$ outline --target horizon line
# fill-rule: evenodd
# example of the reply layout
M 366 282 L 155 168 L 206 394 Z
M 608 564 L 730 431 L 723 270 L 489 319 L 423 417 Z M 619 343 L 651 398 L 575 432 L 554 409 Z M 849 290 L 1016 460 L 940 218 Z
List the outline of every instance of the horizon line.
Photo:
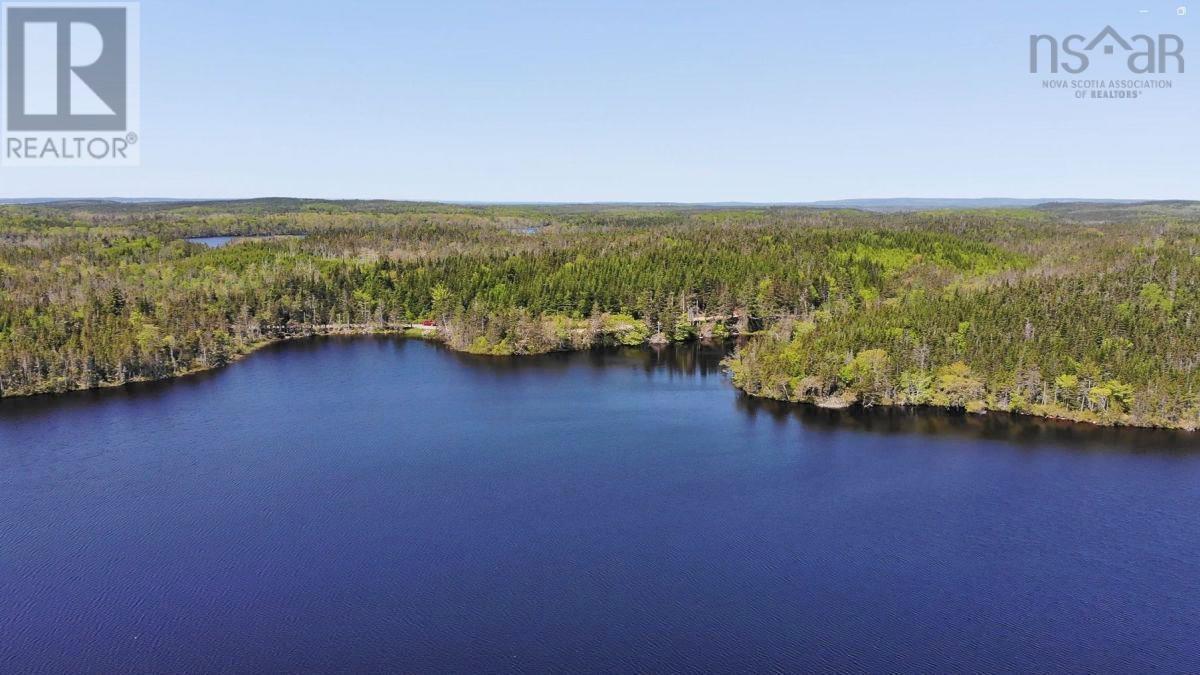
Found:
M 148 203 L 192 203 L 279 200 L 342 202 L 374 202 L 419 203 L 480 206 L 495 205 L 501 206 L 646 205 L 705 206 L 739 205 L 752 206 L 801 206 L 872 202 L 983 202 L 992 201 L 1046 203 L 1070 203 L 1075 202 L 1098 203 L 1186 202 L 1200 201 L 1200 198 L 1174 197 L 1018 197 L 996 196 L 968 197 L 857 197 L 805 200 L 790 200 L 768 201 L 730 199 L 702 201 L 656 200 L 503 200 L 376 197 L 328 197 L 261 195 L 230 197 L 139 197 L 117 196 L 95 197 L 0 197 L 0 204 L 83 202 Z

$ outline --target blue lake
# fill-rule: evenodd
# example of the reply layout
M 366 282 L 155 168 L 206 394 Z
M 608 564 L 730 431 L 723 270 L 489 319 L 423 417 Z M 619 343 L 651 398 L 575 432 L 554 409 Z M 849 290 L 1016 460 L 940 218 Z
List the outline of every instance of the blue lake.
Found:
M 213 236 L 209 237 L 191 237 L 186 239 L 186 241 L 203 245 L 209 248 L 219 248 L 227 245 L 237 240 L 241 239 L 241 237 L 229 236 Z
M 219 248 L 240 242 L 263 242 L 297 240 L 305 238 L 306 235 L 284 234 L 282 235 L 229 236 L 188 237 L 185 240 L 189 242 L 203 245 L 209 248 Z
M 272 347 L 219 372 L 110 391 L 0 401 L 0 672 L 558 672 L 789 671 L 1200 671 L 1200 458 L 1193 435 L 1105 430 L 1024 419 L 890 411 L 827 411 L 748 400 L 735 392 L 719 369 L 720 352 L 696 347 L 579 353 L 520 359 L 475 359 L 417 341 L 364 338 L 311 340 Z

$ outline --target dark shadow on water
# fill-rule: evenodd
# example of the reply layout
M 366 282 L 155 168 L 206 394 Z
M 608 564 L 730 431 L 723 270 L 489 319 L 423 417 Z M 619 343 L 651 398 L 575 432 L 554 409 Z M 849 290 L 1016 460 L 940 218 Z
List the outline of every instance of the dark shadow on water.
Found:
M 681 375 L 717 376 L 722 374 L 721 362 L 730 352 L 730 346 L 721 343 L 693 342 L 649 347 L 616 347 L 598 348 L 582 352 L 561 352 L 530 356 L 498 356 L 478 355 L 456 352 L 441 345 L 437 347 L 455 359 L 472 367 L 501 372 L 514 372 L 535 369 L 545 372 L 554 372 L 584 365 L 597 370 L 618 367 L 635 367 L 648 373 L 660 370 Z
M 837 410 L 750 397 L 735 391 L 724 381 L 738 410 L 752 418 L 766 417 L 780 424 L 796 422 L 811 430 L 834 432 L 849 431 L 887 435 L 915 435 L 966 440 L 981 439 L 1001 441 L 1027 447 L 1051 445 L 1075 449 L 1177 454 L 1200 451 L 1200 433 L 1158 429 L 1114 428 L 1003 413 L 976 415 L 939 409 L 882 407 Z M 654 347 L 615 347 L 531 356 L 482 356 L 456 352 L 436 343 L 422 344 L 467 367 L 503 374 L 530 373 L 555 374 L 582 367 L 598 371 L 616 368 L 632 368 L 646 373 L 665 372 L 673 375 L 724 378 L 721 362 L 731 352 L 732 344 L 695 342 Z M 128 384 L 120 387 L 0 400 L 0 422 L 60 413 L 112 401 L 134 402 L 170 394 L 180 395 L 218 387 L 221 379 L 230 375 L 243 365 L 235 362 L 225 367 L 172 379 Z M 320 336 L 271 344 L 250 355 L 248 359 L 289 359 L 367 340 L 398 354 L 414 346 L 413 341 L 396 336 Z
M 1021 446 L 1061 446 L 1083 451 L 1118 450 L 1139 453 L 1193 453 L 1200 448 L 1200 437 L 1193 433 L 1175 430 L 1101 426 L 1000 412 L 977 414 L 935 408 L 889 407 L 826 409 L 814 405 L 790 403 L 752 397 L 738 393 L 736 406 L 750 416 L 765 415 L 780 423 L 796 421 L 811 429 L 830 431 L 852 431 L 888 435 L 919 435 L 968 440 L 983 439 L 1001 441 Z
M 399 353 L 410 341 L 394 336 L 313 336 L 277 342 L 262 347 L 242 359 L 214 369 L 200 371 L 177 377 L 141 382 L 133 382 L 113 387 L 0 399 L 0 424 L 9 419 L 66 411 L 114 401 L 132 402 L 160 397 L 169 394 L 182 394 L 215 386 L 221 379 L 229 376 L 247 360 L 298 356 L 304 354 L 314 354 L 337 345 L 371 340 L 386 344 Z

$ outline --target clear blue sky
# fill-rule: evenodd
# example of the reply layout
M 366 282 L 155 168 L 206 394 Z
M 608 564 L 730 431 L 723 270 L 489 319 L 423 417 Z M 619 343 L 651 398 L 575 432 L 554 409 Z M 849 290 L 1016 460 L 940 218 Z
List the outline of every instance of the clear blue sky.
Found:
M 1200 2 L 1183 18 L 1174 9 L 1187 0 L 842 1 L 718 2 L 521 0 L 470 1 L 146 0 L 142 2 L 142 167 L 124 169 L 0 168 L 0 197 L 134 196 L 153 197 L 299 196 L 498 201 L 798 201 L 857 197 L 938 196 L 1200 198 L 1199 74 L 1176 75 L 1171 92 L 1151 92 L 1139 101 L 1076 101 L 1068 93 L 1043 91 L 1026 69 L 1029 33 L 1096 33 L 1107 23 L 1124 32 L 1177 32 L 1188 41 L 1189 69 L 1200 71 L 1200 43 L 1194 30 Z

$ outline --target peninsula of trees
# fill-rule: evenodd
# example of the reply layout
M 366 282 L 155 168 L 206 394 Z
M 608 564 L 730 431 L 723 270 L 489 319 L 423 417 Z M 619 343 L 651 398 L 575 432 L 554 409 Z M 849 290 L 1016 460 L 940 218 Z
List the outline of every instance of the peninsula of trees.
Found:
M 1059 204 L 1029 209 L 957 210 L 880 214 L 851 210 L 621 206 L 473 207 L 415 203 L 255 200 L 240 202 L 148 204 L 78 203 L 0 207 L 0 397 L 50 393 L 162 378 L 220 366 L 270 341 L 311 334 L 397 331 L 422 324 L 453 349 L 497 355 L 517 355 L 604 345 L 739 337 L 738 349 L 728 361 L 734 384 L 750 395 L 826 405 L 919 405 L 1043 415 L 1096 423 L 1196 428 L 1200 420 L 1200 208 L 1190 202 L 1117 205 Z M 188 238 L 237 234 L 238 243 L 212 249 Z

